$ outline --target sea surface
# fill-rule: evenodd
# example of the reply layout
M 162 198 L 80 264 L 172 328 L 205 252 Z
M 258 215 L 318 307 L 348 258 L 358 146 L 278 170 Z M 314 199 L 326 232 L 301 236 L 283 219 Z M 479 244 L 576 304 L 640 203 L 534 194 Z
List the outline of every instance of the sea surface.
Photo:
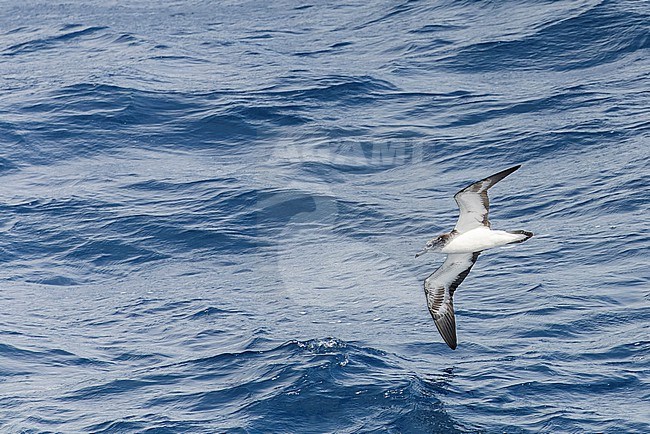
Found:
M 650 432 L 650 10 L 646 1 L 510 1 L 182 1 L 156 2 L 7 0 L 0 3 L 0 428 L 2 433 L 646 433 Z M 529 229 L 536 235 L 525 243 L 484 252 L 455 296 L 459 346 L 454 352 L 440 338 L 425 304 L 422 282 L 444 259 L 433 254 L 413 258 L 427 240 L 454 227 L 458 211 L 452 195 L 468 184 L 516 164 L 523 166 L 491 190 L 493 229 Z

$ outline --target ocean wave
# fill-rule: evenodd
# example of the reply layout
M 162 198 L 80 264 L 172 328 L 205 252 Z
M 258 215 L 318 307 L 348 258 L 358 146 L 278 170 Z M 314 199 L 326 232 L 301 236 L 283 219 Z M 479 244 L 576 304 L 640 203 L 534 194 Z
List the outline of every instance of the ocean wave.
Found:
M 309 429 L 315 421 L 330 420 L 328 425 L 334 430 L 350 432 L 384 429 L 397 432 L 416 430 L 445 430 L 449 432 L 466 432 L 446 412 L 436 396 L 445 393 L 444 381 L 419 378 L 412 373 L 402 372 L 395 358 L 387 353 L 331 338 L 304 341 L 290 341 L 275 347 L 262 350 L 258 348 L 189 360 L 176 364 L 145 370 L 132 379 L 118 379 L 82 388 L 63 398 L 65 402 L 79 403 L 87 400 L 124 399 L 142 389 L 148 391 L 147 408 L 154 409 L 172 406 L 202 413 L 216 418 L 213 422 L 214 427 L 280 431 L 290 429 Z M 98 421 L 84 428 L 102 432 L 115 429 L 117 422 Z M 144 414 L 139 418 L 134 418 L 126 427 L 149 426 L 151 415 Z M 173 419 L 166 422 L 159 422 L 158 427 L 172 429 L 179 427 Z M 160 384 L 172 386 L 177 390 L 171 394 L 158 392 Z M 196 382 L 195 386 L 187 388 L 188 381 Z M 301 409 L 299 417 L 295 413 L 296 407 Z M 374 413 L 382 414 L 378 419 Z
M 271 3 L 262 8 L 249 3 L 152 4 L 35 3 L 7 2 L 1 23 L 0 126 L 0 273 L 3 283 L 0 293 L 0 428 L 10 432 L 380 432 L 646 432 L 648 339 L 647 198 L 648 175 L 647 9 L 639 2 L 591 1 L 403 1 L 390 5 Z M 518 173 L 491 190 L 491 222 L 495 229 L 528 229 L 536 234 L 528 243 L 485 252 L 455 295 L 459 348 L 453 352 L 441 341 L 425 305 L 422 283 L 443 258 L 413 258 L 426 240 L 453 227 L 458 211 L 452 194 L 470 183 L 513 164 L 523 164 Z

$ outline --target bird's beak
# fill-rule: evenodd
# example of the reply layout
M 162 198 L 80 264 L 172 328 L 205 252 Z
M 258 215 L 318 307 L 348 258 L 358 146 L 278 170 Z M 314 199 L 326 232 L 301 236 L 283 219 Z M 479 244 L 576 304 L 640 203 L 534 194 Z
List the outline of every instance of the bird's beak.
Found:
M 426 249 L 424 249 L 416 254 L 415 257 L 416 258 L 417 258 L 422 255 L 428 252 L 428 249 L 424 248 Z

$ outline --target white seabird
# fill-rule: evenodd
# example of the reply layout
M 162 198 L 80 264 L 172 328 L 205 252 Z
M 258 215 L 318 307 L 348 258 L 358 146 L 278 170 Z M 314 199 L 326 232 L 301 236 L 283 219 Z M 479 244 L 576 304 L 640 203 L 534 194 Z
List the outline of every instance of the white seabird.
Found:
M 437 236 L 426 243 L 426 247 L 416 255 L 416 258 L 425 253 L 432 252 L 448 254 L 444 263 L 423 282 L 428 308 L 441 335 L 451 349 L 456 349 L 457 345 L 456 326 L 453 305 L 453 296 L 456 289 L 467 276 L 482 251 L 494 247 L 523 242 L 532 237 L 533 233 L 521 230 L 511 231 L 492 230 L 488 219 L 489 205 L 487 190 L 495 184 L 518 169 L 521 165 L 517 165 L 472 184 L 458 192 L 454 197 L 460 209 L 460 214 L 455 227 L 451 232 Z

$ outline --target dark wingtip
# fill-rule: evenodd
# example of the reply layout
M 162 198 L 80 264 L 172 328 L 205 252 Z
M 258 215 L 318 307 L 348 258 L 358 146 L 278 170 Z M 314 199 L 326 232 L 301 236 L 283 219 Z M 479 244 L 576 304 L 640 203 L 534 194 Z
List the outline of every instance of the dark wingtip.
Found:
M 517 170 L 522 166 L 520 165 L 516 165 L 487 177 L 468 186 L 458 192 L 455 196 L 473 188 L 475 188 L 480 191 L 487 190 L 500 181 Z M 482 183 L 488 181 L 489 185 L 485 186 L 481 185 Z
M 455 330 L 455 321 L 454 319 L 452 329 L 447 328 L 437 321 L 436 320 L 436 325 L 439 331 L 441 336 L 446 344 L 453 350 L 455 350 L 457 346 L 457 338 Z
M 454 325 L 454 332 L 443 335 L 443 338 L 449 347 L 454 351 L 457 347 L 457 336 L 455 330 L 455 323 Z
M 502 175 L 499 177 L 503 178 L 509 175 L 517 170 L 522 166 L 520 164 L 509 168 L 502 171 L 495 175 L 497 176 Z

